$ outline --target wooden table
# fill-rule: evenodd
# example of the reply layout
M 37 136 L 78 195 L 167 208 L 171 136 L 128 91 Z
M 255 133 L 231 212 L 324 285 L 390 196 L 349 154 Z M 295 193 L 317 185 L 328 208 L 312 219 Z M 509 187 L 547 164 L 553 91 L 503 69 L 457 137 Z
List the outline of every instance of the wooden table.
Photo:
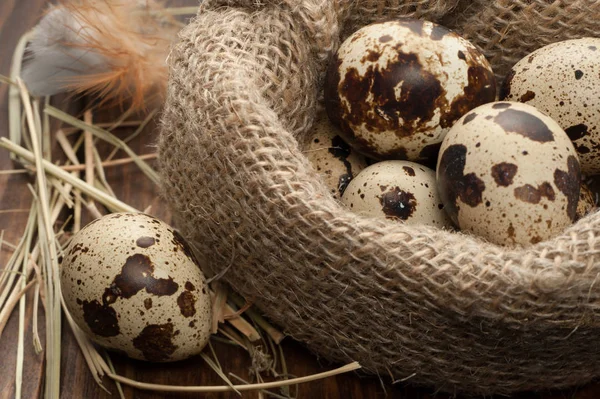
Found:
M 408 387 L 401 384 L 382 383 L 376 378 L 352 373 L 300 386 L 297 394 L 297 398 L 377 398 L 386 396 L 406 399 L 429 398 L 434 395 L 431 390 Z M 118 373 L 132 379 L 162 384 L 193 385 L 223 385 L 220 379 L 199 357 L 169 365 L 156 365 L 127 359 L 115 355 L 113 359 Z M 0 0 L 0 74 L 8 75 L 13 51 L 20 36 L 34 26 L 49 0 Z M 77 345 L 65 322 L 62 343 L 62 398 L 117 398 L 115 386 L 110 380 L 105 379 L 105 385 L 114 395 L 109 395 L 100 389 L 92 379 Z M 25 174 L 12 175 L 0 175 L 0 229 L 5 231 L 4 239 L 13 243 L 18 241 L 25 225 L 27 210 L 32 200 L 31 195 L 26 185 L 31 179 Z M 155 188 L 133 164 L 107 170 L 107 178 L 119 198 L 139 209 L 152 205 L 153 213 L 169 222 L 168 212 L 158 198 Z M 14 388 L 18 318 L 15 311 L 0 341 L 0 399 L 14 397 Z M 290 373 L 299 376 L 321 372 L 336 366 L 319 359 L 298 343 L 286 338 L 283 344 Z M 23 398 L 34 398 L 40 396 L 42 385 L 44 356 L 35 354 L 32 345 L 31 321 L 27 321 L 25 344 L 26 369 L 24 377 Z M 224 370 L 248 379 L 249 356 L 243 350 L 217 343 L 216 348 Z M 600 384 L 565 392 L 515 395 L 515 398 L 530 399 L 578 398 L 583 399 L 600 398 Z M 236 398 L 237 394 L 183 395 L 168 395 L 125 388 L 126 398 Z M 0 84 L 0 124 L 2 135 L 7 137 L 7 87 Z M 151 152 L 148 144 L 154 141 L 156 130 L 147 129 L 147 134 L 132 143 L 132 148 L 139 153 Z M 11 162 L 7 152 L 0 150 L 0 170 L 19 167 Z M 194 5 L 198 0 L 170 1 L 171 5 Z M 0 253 L 0 269 L 10 255 L 8 250 Z M 27 320 L 31 320 L 32 305 L 28 300 Z M 40 333 L 43 334 L 43 312 L 40 312 Z M 259 396 L 253 393 L 242 396 L 252 398 Z M 448 395 L 437 395 L 442 399 Z

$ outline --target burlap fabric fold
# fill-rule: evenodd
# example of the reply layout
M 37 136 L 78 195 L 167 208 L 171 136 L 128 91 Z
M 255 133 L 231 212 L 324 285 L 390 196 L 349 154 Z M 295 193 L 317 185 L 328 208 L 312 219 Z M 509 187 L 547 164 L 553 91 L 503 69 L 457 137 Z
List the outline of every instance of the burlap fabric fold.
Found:
M 473 237 L 429 228 L 358 217 L 336 203 L 298 147 L 298 138 L 310 127 L 319 106 L 320 86 L 328 58 L 348 33 L 375 20 L 411 15 L 445 23 L 477 44 L 486 53 L 500 77 L 521 57 L 538 47 L 562 39 L 594 35 L 600 23 L 600 2 L 589 0 L 433 0 L 429 1 L 239 0 L 205 0 L 196 19 L 184 29 L 169 59 L 171 73 L 159 144 L 163 190 L 178 226 L 196 247 L 208 271 L 222 276 L 237 291 L 256 304 L 270 319 L 321 356 L 336 361 L 358 360 L 368 371 L 452 392 L 509 393 L 522 390 L 566 387 L 600 376 L 600 214 L 589 215 L 555 239 L 524 249 L 507 249 L 487 244 Z

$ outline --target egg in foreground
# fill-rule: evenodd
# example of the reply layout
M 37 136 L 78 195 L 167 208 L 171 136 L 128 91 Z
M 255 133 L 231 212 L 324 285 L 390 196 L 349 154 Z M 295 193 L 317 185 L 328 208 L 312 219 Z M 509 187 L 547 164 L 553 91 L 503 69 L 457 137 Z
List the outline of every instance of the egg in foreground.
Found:
M 496 81 L 490 65 L 483 55 L 470 42 L 444 27 L 431 22 L 413 19 L 400 19 L 392 21 L 372 24 L 357 31 L 345 40 L 329 65 L 325 86 L 325 103 L 328 114 L 332 121 L 342 129 L 343 137 L 353 148 L 371 158 L 378 160 L 392 159 L 418 161 L 435 161 L 441 141 L 456 120 L 473 108 L 495 100 L 496 90 Z
M 106 348 L 125 352 L 129 357 L 156 362 L 164 362 L 180 360 L 200 353 L 209 340 L 211 325 L 211 300 L 205 277 L 198 266 L 190 249 L 182 237 L 162 221 L 145 214 L 118 213 L 105 216 L 92 222 L 74 235 L 63 256 L 60 269 L 62 291 L 66 305 L 75 322 L 93 341 Z
M 529 105 L 509 102 L 499 102 L 481 106 L 473 110 L 458 121 L 445 138 L 441 148 L 437 171 L 438 188 L 446 210 L 453 220 L 463 231 L 473 233 L 497 244 L 506 245 L 520 244 L 525 245 L 538 243 L 561 232 L 576 220 L 580 189 L 580 167 L 576 152 L 569 138 L 556 122 Z
M 410 224 L 423 224 L 443 228 L 451 228 L 452 225 L 444 210 L 436 188 L 435 172 L 419 164 L 407 161 L 383 161 L 370 166 L 365 169 L 351 181 L 342 198 L 342 203 L 353 212 L 364 216 L 381 217 Z

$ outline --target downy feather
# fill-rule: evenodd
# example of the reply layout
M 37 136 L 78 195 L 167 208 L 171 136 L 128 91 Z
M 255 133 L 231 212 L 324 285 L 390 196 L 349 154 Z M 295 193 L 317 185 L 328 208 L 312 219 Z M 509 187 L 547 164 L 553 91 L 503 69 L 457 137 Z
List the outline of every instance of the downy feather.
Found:
M 176 37 L 179 27 L 176 21 L 165 13 L 161 5 L 153 0 L 62 0 L 50 8 L 35 29 L 34 38 L 30 44 L 31 55 L 22 72 L 22 78 L 33 95 L 52 95 L 62 92 L 82 93 L 96 95 L 101 101 L 130 102 L 135 109 L 146 106 L 149 98 L 162 98 L 166 87 L 167 73 L 166 59 L 172 42 Z

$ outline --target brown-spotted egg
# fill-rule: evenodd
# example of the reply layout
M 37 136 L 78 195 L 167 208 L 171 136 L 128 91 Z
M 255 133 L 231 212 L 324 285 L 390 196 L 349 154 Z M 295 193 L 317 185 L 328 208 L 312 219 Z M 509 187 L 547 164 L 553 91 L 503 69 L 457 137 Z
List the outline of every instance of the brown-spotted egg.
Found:
M 344 138 L 356 150 L 372 158 L 380 160 L 395 159 L 419 161 L 435 160 L 441 141 L 455 121 L 471 109 L 495 100 L 496 80 L 489 63 L 476 47 L 455 33 L 441 26 L 430 22 L 412 19 L 406 19 L 372 24 L 353 33 L 340 47 L 329 66 L 325 86 L 325 103 L 329 117 L 342 129 Z
M 596 200 L 594 194 L 587 184 L 582 183 L 580 190 L 580 196 L 577 209 L 577 219 L 580 219 L 595 211 L 596 211 Z
M 352 149 L 340 136 L 339 129 L 332 124 L 323 112 L 317 118 L 313 127 L 307 136 L 303 147 L 303 151 L 315 169 L 322 178 L 334 198 L 339 199 L 352 179 L 362 170 L 367 167 L 367 163 L 364 157 Z
M 566 134 L 557 123 L 531 106 L 522 103 L 499 102 L 480 106 L 467 114 L 450 130 L 442 145 L 437 170 L 438 188 L 446 209 L 453 220 L 463 231 L 474 233 L 498 244 L 534 244 L 549 238 L 558 233 L 575 221 L 580 189 L 580 165 L 573 145 Z
M 199 354 L 208 341 L 211 327 L 211 298 L 204 276 L 194 259 L 192 252 L 182 237 L 162 221 L 144 214 L 118 213 L 105 216 L 92 222 L 74 235 L 63 256 L 60 273 L 62 291 L 66 305 L 76 324 L 95 342 L 104 347 L 124 352 L 132 358 L 158 362 L 175 361 Z
M 366 168 L 351 181 L 342 198 L 342 202 L 352 211 L 363 216 L 383 217 L 411 224 L 424 224 L 444 228 L 451 228 L 451 223 L 444 210 L 436 188 L 435 172 L 419 164 L 407 161 L 392 160 L 377 163 Z
M 574 143 L 582 166 L 582 172 L 591 175 L 600 173 L 600 95 L 600 38 L 582 38 L 555 43 L 537 50 L 517 63 L 506 78 L 501 91 L 501 98 L 510 101 L 519 101 L 532 105 L 558 122 Z

